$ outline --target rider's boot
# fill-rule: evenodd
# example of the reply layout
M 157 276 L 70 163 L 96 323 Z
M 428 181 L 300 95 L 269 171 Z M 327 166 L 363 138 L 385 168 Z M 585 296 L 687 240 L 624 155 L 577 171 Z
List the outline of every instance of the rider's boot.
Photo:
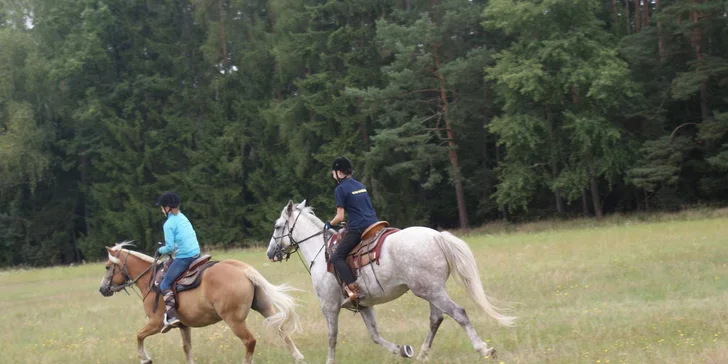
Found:
M 180 326 L 180 320 L 178 319 L 175 307 L 176 305 L 176 301 L 173 293 L 171 289 L 162 292 L 164 296 L 164 300 L 166 308 L 165 318 L 164 322 L 165 326 L 162 330 L 162 333 L 166 333 L 172 329 Z
M 344 285 L 344 289 L 349 297 L 341 304 L 341 308 L 352 306 L 358 307 L 360 300 L 364 298 L 364 296 L 358 283 L 353 283 L 346 285 Z

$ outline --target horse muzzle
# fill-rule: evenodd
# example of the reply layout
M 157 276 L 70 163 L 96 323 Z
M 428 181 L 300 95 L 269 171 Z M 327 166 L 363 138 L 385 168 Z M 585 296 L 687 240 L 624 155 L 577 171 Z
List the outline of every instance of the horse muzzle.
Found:
M 282 252 L 278 248 L 273 251 L 266 254 L 271 262 L 277 262 L 282 261 Z
M 109 286 L 103 286 L 99 288 L 99 292 L 105 297 L 109 297 L 113 296 L 114 293 Z

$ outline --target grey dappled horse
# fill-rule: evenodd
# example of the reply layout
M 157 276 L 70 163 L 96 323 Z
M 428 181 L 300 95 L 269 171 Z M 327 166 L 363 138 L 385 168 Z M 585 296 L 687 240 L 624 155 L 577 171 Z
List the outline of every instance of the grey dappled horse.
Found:
M 391 234 L 383 245 L 375 277 L 371 267 L 363 267 L 357 280 L 366 296 L 361 302 L 360 312 L 373 341 L 392 353 L 408 357 L 414 355 L 409 345 L 398 346 L 382 338 L 377 327 L 373 306 L 394 300 L 409 291 L 430 303 L 430 330 L 422 346 L 418 359 L 425 360 L 436 333 L 443 319 L 443 313 L 450 316 L 463 327 L 476 351 L 485 357 L 492 357 L 496 354 L 476 333 L 464 309 L 450 298 L 446 291 L 446 282 L 451 272 L 458 276 L 472 298 L 482 310 L 505 326 L 512 326 L 516 317 L 502 315 L 489 301 L 483 289 L 473 254 L 465 242 L 449 233 L 422 227 L 411 227 Z M 321 302 L 322 311 L 328 323 L 329 335 L 329 350 L 327 364 L 334 364 L 340 306 L 343 300 L 342 288 L 333 274 L 328 272 L 323 249 L 323 223 L 306 204 L 305 200 L 296 206 L 291 200 L 283 209 L 275 224 L 275 228 L 267 252 L 269 259 L 275 261 L 299 248 L 306 265 L 310 268 L 314 289 Z

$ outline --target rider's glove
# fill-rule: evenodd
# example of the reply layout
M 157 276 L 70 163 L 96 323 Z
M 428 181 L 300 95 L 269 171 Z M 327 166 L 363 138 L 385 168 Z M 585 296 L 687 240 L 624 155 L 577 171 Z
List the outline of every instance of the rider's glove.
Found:
M 325 230 L 329 230 L 333 228 L 332 227 L 330 223 L 331 222 L 326 222 L 324 226 L 324 227 Z

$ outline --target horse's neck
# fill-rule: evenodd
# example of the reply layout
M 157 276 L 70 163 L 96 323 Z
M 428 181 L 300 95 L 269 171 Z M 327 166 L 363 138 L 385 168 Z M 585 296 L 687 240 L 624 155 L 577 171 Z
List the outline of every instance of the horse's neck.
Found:
M 315 290 L 321 294 L 328 291 L 328 285 L 338 285 L 333 275 L 327 273 L 324 246 L 328 241 L 324 238 L 331 238 L 327 234 L 325 237 L 317 236 L 304 242 L 298 246 L 303 257 L 306 268 L 311 270 L 311 276 Z M 306 219 L 305 228 L 302 226 L 301 231 L 294 234 L 294 240 L 301 241 L 321 231 L 317 224 L 323 225 L 322 222 L 314 222 L 315 218 Z
M 127 261 L 127 270 L 131 279 L 136 281 L 137 287 L 145 294 L 149 286 L 149 281 L 151 278 L 151 273 L 152 269 L 150 268 L 152 264 L 136 256 L 129 254 Z
M 325 244 L 325 238 L 321 235 L 309 238 L 321 231 L 314 222 L 314 218 L 309 217 L 304 220 L 305 222 L 300 227 L 300 231 L 294 231 L 294 239 L 297 241 L 304 241 L 298 246 L 302 254 L 307 267 L 310 267 L 312 261 L 326 261 L 321 247 Z

